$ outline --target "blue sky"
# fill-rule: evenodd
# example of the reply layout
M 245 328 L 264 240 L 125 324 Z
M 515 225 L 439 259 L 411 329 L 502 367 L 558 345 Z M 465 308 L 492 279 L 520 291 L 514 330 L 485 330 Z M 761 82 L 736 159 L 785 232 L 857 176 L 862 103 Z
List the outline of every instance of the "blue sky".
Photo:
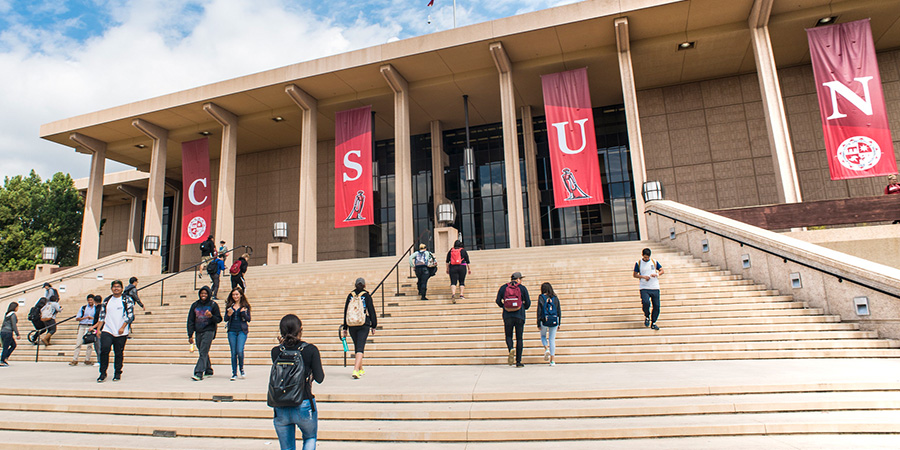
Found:
M 88 175 L 89 158 L 63 146 L 41 140 L 38 136 L 41 124 L 260 71 L 388 42 L 452 28 L 452 0 L 435 0 L 434 7 L 426 7 L 428 0 L 364 0 L 352 1 L 268 0 L 0 0 L 0 149 L 0 177 L 26 174 L 33 168 L 44 178 L 58 171 L 69 172 L 75 179 Z M 463 26 L 574 2 L 578 0 L 503 0 L 481 1 L 457 0 L 457 24 Z M 115 163 L 107 163 L 107 172 L 130 169 Z

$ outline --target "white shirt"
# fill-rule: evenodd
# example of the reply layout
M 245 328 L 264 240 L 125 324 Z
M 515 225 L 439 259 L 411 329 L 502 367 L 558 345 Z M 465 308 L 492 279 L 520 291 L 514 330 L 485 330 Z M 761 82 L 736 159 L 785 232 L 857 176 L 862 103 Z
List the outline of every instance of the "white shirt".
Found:
M 639 270 L 635 270 L 642 276 L 650 276 L 650 280 L 640 279 L 639 281 L 640 289 L 644 289 L 659 290 L 658 270 L 662 267 L 660 264 L 652 259 L 644 262 L 642 258 L 636 265 L 637 269 L 639 265 Z M 657 276 L 651 276 L 655 274 Z
M 125 312 L 125 305 L 122 297 L 111 297 L 106 307 L 105 321 L 102 331 L 117 337 L 128 335 L 129 331 L 128 327 L 126 327 L 124 333 L 120 334 L 119 330 L 126 321 Z

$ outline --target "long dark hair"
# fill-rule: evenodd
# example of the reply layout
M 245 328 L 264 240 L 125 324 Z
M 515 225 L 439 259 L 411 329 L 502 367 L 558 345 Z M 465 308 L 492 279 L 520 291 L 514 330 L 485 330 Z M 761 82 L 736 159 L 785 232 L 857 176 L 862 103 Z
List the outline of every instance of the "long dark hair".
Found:
M 295 314 L 287 314 L 281 319 L 279 327 L 280 329 L 280 335 L 279 340 L 282 345 L 290 347 L 295 346 L 300 343 L 300 338 L 302 331 L 302 321 Z
M 18 307 L 18 303 L 16 302 L 11 302 L 8 307 L 6 314 L 8 314 L 11 312 L 16 311 Z
M 541 285 L 541 293 L 547 297 L 549 299 L 556 297 L 556 295 L 550 283 L 546 282 Z
M 35 306 L 41 309 L 46 305 L 48 301 L 47 298 L 43 297 L 39 299 Z
M 226 309 L 231 308 L 235 302 L 233 298 L 233 293 L 237 290 L 240 294 L 240 307 L 246 308 L 247 311 L 250 311 L 251 309 L 249 302 L 245 296 L 243 290 L 239 287 L 237 287 L 231 291 L 228 296 L 226 300 Z

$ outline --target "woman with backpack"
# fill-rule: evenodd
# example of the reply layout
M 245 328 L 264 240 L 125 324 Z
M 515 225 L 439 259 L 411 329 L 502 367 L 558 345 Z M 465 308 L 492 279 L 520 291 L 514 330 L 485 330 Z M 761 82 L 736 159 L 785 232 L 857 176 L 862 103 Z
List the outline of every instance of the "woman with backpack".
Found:
M 227 324 L 227 335 L 231 353 L 232 376 L 230 380 L 235 382 L 239 368 L 240 378 L 243 379 L 245 375 L 244 370 L 244 349 L 248 333 L 248 324 L 251 320 L 250 305 L 242 290 L 238 289 L 233 289 L 226 300 L 225 315 L 225 321 Z
M 541 285 L 541 294 L 539 298 L 537 312 L 537 324 L 540 331 L 541 341 L 544 348 L 544 360 L 549 362 L 549 366 L 555 366 L 555 356 L 556 346 L 555 339 L 561 320 L 561 311 L 559 301 L 550 283 L 546 282 Z
M 447 273 L 449 274 L 451 286 L 451 301 L 455 304 L 458 298 L 465 298 L 464 293 L 465 281 L 466 275 L 471 273 L 470 262 L 468 254 L 464 248 L 462 241 L 458 240 L 454 243 L 454 247 L 447 253 L 446 263 L 448 264 Z M 457 282 L 459 285 L 459 297 L 457 297 L 456 290 Z
M 11 302 L 0 327 L 0 341 L 2 341 L 2 353 L 0 353 L 0 367 L 4 367 L 8 366 L 7 360 L 17 346 L 16 340 L 20 337 L 17 325 L 17 319 L 16 312 L 18 309 L 18 302 Z
M 377 324 L 377 318 L 372 298 L 365 288 L 366 284 L 364 278 L 357 278 L 355 282 L 355 289 L 348 294 L 344 309 L 344 321 L 342 327 L 342 335 L 345 339 L 349 333 L 354 345 L 355 361 L 354 370 L 351 376 L 354 379 L 359 379 L 365 374 L 362 363 L 367 338 L 370 333 L 374 335 Z
M 303 441 L 302 450 L 315 450 L 317 437 L 317 411 L 315 398 L 312 392 L 312 380 L 321 384 L 325 377 L 319 351 L 316 346 L 302 341 L 302 322 L 296 315 L 288 314 L 281 318 L 279 344 L 270 351 L 273 365 L 270 377 L 267 399 L 267 405 L 274 408 L 274 427 L 282 450 L 294 450 L 296 446 L 296 429 L 300 428 Z
M 42 319 L 42 310 L 47 303 L 48 299 L 42 296 L 29 312 L 27 318 L 32 324 L 35 330 L 41 330 L 45 327 L 45 323 Z M 39 336 L 36 332 L 33 335 L 29 334 L 29 341 L 33 344 L 38 345 L 38 341 Z
M 246 293 L 245 273 L 247 272 L 248 266 L 249 254 L 244 253 L 236 260 L 229 269 L 229 272 L 231 276 L 232 290 L 233 290 L 239 286 L 243 292 Z

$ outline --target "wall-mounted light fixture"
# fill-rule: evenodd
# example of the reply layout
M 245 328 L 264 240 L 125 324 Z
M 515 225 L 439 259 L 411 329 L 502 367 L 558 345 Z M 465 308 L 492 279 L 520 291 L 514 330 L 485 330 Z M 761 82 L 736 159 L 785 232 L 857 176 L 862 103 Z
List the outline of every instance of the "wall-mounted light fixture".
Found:
M 160 248 L 160 237 L 155 235 L 147 235 L 144 239 L 143 246 L 144 250 L 150 251 L 151 255 L 152 255 L 154 251 L 158 251 Z
M 802 288 L 802 282 L 800 273 L 790 273 L 790 275 L 791 287 L 794 289 L 798 289 Z
M 675 240 L 676 238 L 676 232 L 675 227 L 671 227 L 669 230 L 669 236 L 670 240 Z
M 43 247 L 41 254 L 42 260 L 46 262 L 55 262 L 58 255 L 58 251 L 57 247 Z
M 288 236 L 288 226 L 287 222 L 275 222 L 273 228 L 273 237 L 279 241 L 279 242 L 283 242 Z
M 451 203 L 438 204 L 437 213 L 438 222 L 447 225 L 449 225 L 455 222 L 456 214 L 455 205 Z
M 742 267 L 743 269 L 747 269 L 751 268 L 751 262 L 750 255 L 748 254 L 743 254 L 741 258 L 742 262 Z
M 701 250 L 704 254 L 705 253 L 709 252 L 709 244 L 708 239 L 703 239 L 701 242 Z
M 868 298 L 865 296 L 861 296 L 859 297 L 854 297 L 853 301 L 854 303 L 855 309 L 858 316 L 867 316 L 871 313 L 869 311 Z
M 665 197 L 665 191 L 663 186 L 660 181 L 648 181 L 643 183 L 642 189 L 642 193 L 644 201 L 647 202 L 655 200 L 663 200 Z

